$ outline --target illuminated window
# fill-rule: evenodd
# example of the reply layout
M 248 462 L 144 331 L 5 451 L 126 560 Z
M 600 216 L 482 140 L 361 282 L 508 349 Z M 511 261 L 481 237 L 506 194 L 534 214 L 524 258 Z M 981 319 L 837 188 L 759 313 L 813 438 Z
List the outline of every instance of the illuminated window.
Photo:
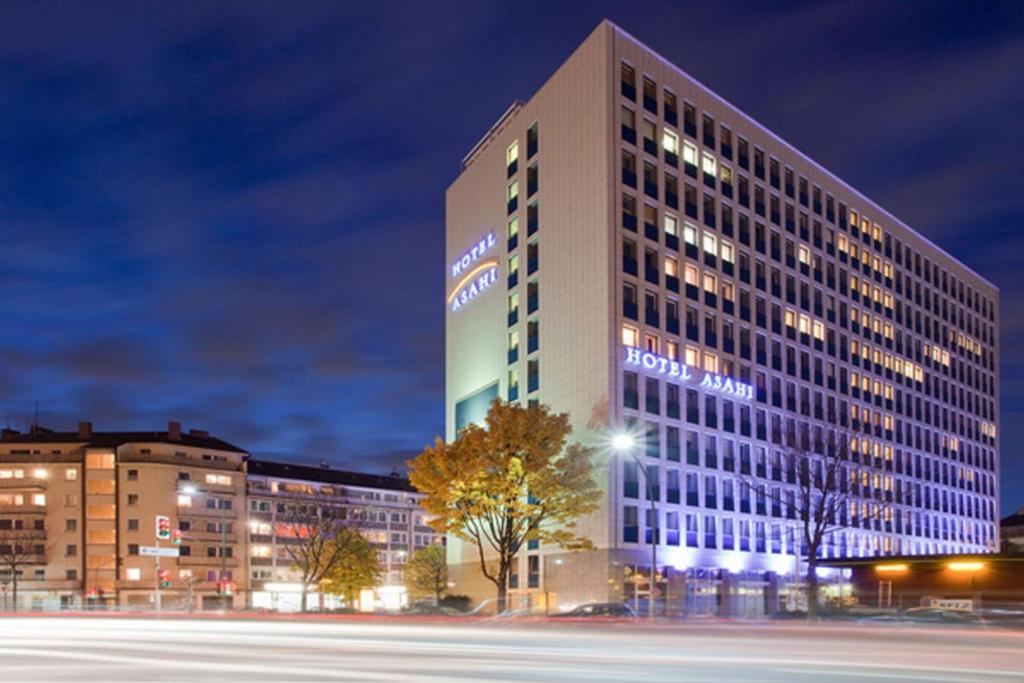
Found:
M 713 294 L 716 293 L 717 287 L 717 280 L 715 276 L 709 273 L 705 273 L 703 279 L 704 287 L 705 291 Z
M 734 288 L 733 284 L 727 282 L 723 282 L 721 286 L 721 294 L 724 301 L 734 302 Z
M 230 486 L 232 482 L 230 476 L 226 475 L 210 474 L 206 474 L 205 479 L 206 483 L 209 484 L 224 486 Z
M 683 146 L 683 158 L 685 163 L 695 166 L 697 165 L 697 147 L 693 144 L 687 141 L 684 141 Z
M 706 372 L 719 373 L 719 360 L 716 354 L 709 352 L 705 352 L 704 357 L 704 368 Z
M 514 292 L 509 295 L 508 300 L 508 313 L 511 315 L 518 313 L 518 305 L 519 297 L 518 292 Z
M 684 242 L 691 245 L 696 246 L 697 244 L 697 231 L 696 227 L 689 223 L 684 223 Z
M 676 217 L 665 213 L 663 222 L 664 230 L 667 235 L 678 236 L 678 220 Z
M 65 471 L 65 480 L 72 481 L 77 480 L 78 476 L 78 470 L 75 468 L 67 468 Z
M 130 581 L 136 581 L 140 580 L 141 576 L 141 572 L 140 568 L 126 568 L 126 579 Z
M 518 180 L 513 179 L 508 185 L 507 190 L 507 200 L 511 202 L 517 199 L 518 195 Z
M 685 265 L 684 272 L 684 277 L 686 285 L 698 286 L 698 280 L 699 276 L 697 267 L 689 263 Z
M 510 166 L 517 162 L 518 158 L 518 143 L 517 141 L 508 146 L 506 153 L 506 165 Z
M 674 360 L 678 360 L 678 342 L 672 341 L 666 341 L 666 355 L 669 359 Z
M 622 341 L 623 345 L 634 348 L 639 346 L 639 332 L 637 328 L 625 324 L 622 328 Z M 518 346 L 518 341 L 516 343 Z
M 706 231 L 704 231 L 703 246 L 704 251 L 717 256 L 717 241 L 714 235 Z
M 20 469 L 10 470 L 12 469 L 5 469 L 0 471 L 0 479 L 5 479 L 24 478 L 24 470 Z
M 46 498 L 45 494 L 32 494 L 32 504 L 38 506 L 46 506 Z
M 824 340 L 825 335 L 824 332 L 824 326 L 822 322 L 816 320 L 813 323 L 813 335 L 816 339 L 820 340 Z
M 518 254 L 514 254 L 508 257 L 508 272 L 509 276 L 512 276 L 518 274 Z
M 796 313 L 791 309 L 786 309 L 784 315 L 785 325 L 792 328 L 796 327 Z
M 258 558 L 267 558 L 271 557 L 271 550 L 270 546 L 266 545 L 254 545 L 252 548 L 252 556 Z
M 807 246 L 800 245 L 798 249 L 798 256 L 800 263 L 807 265 L 811 264 L 810 263 L 810 251 Z
M 717 171 L 716 161 L 710 154 L 705 153 L 702 158 L 702 168 L 705 173 L 711 176 L 715 176 Z
M 518 231 L 519 221 L 518 216 L 514 216 L 508 221 L 507 230 L 507 235 L 510 240 L 518 235 Z
M 86 455 L 86 466 L 91 469 L 114 469 L 115 459 L 114 454 L 94 453 L 90 453 Z
M 678 136 L 674 133 L 668 130 L 663 130 L 662 143 L 664 149 L 668 152 L 674 154 L 678 154 L 679 140 Z
M 697 348 L 688 345 L 685 349 L 685 358 L 684 363 L 689 366 L 696 367 L 699 365 L 699 352 Z
M 721 257 L 724 262 L 733 263 L 734 261 L 734 252 L 733 245 L 728 242 L 722 241 L 720 247 L 721 245 L 720 253 Z
M 678 277 L 678 261 L 675 257 L 667 256 L 665 258 L 665 272 L 667 276 L 672 277 Z
M 811 331 L 810 326 L 810 320 L 808 316 L 804 314 L 799 314 L 799 332 L 802 334 L 810 334 Z
M 188 495 L 182 494 L 177 495 L 177 503 L 178 507 L 192 507 L 192 497 Z

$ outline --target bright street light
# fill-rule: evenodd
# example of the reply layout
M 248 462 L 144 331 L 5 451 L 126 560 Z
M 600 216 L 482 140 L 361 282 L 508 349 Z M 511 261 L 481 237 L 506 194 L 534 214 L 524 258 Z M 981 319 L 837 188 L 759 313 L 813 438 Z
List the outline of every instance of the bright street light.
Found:
M 180 487 L 180 493 L 187 495 L 192 495 L 197 494 L 198 490 L 194 485 L 188 484 Z
M 621 455 L 628 455 L 634 460 L 639 474 L 643 476 L 646 484 L 647 496 L 650 506 L 651 544 L 651 565 L 649 575 L 649 598 L 648 607 L 649 615 L 652 621 L 655 617 L 655 596 L 657 572 L 658 524 L 657 507 L 654 493 L 657 487 L 657 482 L 652 480 L 644 463 L 638 455 L 635 449 L 637 440 L 630 432 L 618 432 L 612 436 L 611 441 L 612 450 Z M 639 589 L 635 586 L 634 591 Z
M 612 439 L 612 448 L 619 452 L 625 452 L 629 451 L 634 447 L 635 441 L 632 435 L 623 432 L 614 435 Z

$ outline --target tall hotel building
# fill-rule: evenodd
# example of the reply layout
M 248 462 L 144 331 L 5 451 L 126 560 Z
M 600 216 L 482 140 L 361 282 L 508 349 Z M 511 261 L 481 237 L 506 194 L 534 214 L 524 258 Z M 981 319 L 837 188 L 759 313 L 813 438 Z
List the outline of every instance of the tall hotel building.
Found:
M 599 479 L 607 494 L 600 510 L 579 522 L 597 549 L 571 554 L 541 546 L 523 550 L 511 589 L 531 605 L 629 599 L 643 586 L 632 578 L 650 567 L 652 524 L 645 492 L 647 475 L 656 479 L 659 592 L 691 609 L 754 614 L 773 609 L 786 591 L 802 551 L 793 542 L 797 523 L 779 502 L 793 485 L 773 436 L 796 428 L 849 440 L 848 485 L 856 497 L 823 548 L 823 557 L 983 552 L 996 549 L 998 535 L 998 292 L 992 284 L 613 24 L 604 21 L 528 102 L 513 104 L 469 153 L 446 196 L 446 436 L 482 417 L 490 400 L 538 401 L 571 415 L 576 439 L 594 446 Z M 480 579 L 474 549 L 450 539 L 453 592 L 489 598 L 494 588 Z M 607 447 L 610 432 L 633 429 L 645 470 Z

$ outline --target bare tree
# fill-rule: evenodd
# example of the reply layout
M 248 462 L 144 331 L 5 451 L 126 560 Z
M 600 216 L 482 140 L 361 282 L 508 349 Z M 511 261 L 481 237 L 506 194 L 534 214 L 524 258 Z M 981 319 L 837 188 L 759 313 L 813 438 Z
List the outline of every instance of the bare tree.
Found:
M 321 494 L 288 504 L 276 531 L 277 536 L 299 574 L 302 586 L 301 601 L 301 611 L 307 611 L 308 592 L 309 586 L 318 586 L 333 573 L 345 554 L 344 545 L 333 542 L 349 524 L 345 508 L 330 495 Z M 323 598 L 321 590 L 320 605 L 322 609 Z
M 796 521 L 800 537 L 797 541 L 806 549 L 808 618 L 814 618 L 818 615 L 820 586 L 816 571 L 826 542 L 842 529 L 855 528 L 864 520 L 891 519 L 892 490 L 886 486 L 885 467 L 873 453 L 865 453 L 851 445 L 861 443 L 860 438 L 842 430 L 807 424 L 797 427 L 795 421 L 789 420 L 786 428 L 774 433 L 773 440 L 785 471 L 783 478 L 784 486 L 766 486 L 763 478 L 749 478 L 743 483 L 778 505 L 785 517 Z
M 12 611 L 17 611 L 18 588 L 19 574 L 26 568 L 32 566 L 44 566 L 46 562 L 46 548 L 40 537 L 38 530 L 19 528 L 4 530 L 0 530 L 0 565 L 4 572 L 11 574 L 12 590 Z

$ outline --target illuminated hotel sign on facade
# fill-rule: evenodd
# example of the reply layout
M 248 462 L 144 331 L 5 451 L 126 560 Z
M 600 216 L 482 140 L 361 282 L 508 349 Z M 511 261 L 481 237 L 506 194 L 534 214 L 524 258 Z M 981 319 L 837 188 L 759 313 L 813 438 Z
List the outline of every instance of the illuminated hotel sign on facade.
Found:
M 482 292 L 497 282 L 499 260 L 495 258 L 482 259 L 484 255 L 496 245 L 497 241 L 494 233 L 489 233 L 471 248 L 461 255 L 451 266 L 451 278 L 459 278 L 448 297 L 447 301 L 453 312 L 457 311 Z
M 697 382 L 700 388 L 744 400 L 753 400 L 753 387 L 716 373 L 704 371 L 650 352 L 644 352 L 637 348 L 625 347 L 625 363 L 662 376 L 682 382 Z

